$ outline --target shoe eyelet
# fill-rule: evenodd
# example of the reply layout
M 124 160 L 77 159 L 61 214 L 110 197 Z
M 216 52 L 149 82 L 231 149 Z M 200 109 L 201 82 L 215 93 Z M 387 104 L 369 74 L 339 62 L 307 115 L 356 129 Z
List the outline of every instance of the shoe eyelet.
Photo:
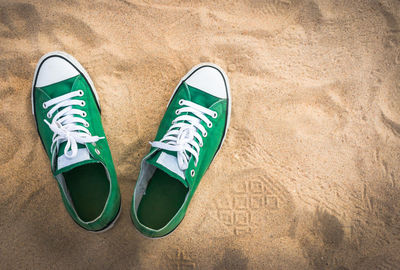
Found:
M 179 105 L 183 105 L 183 99 L 180 99 L 178 103 Z
M 218 114 L 217 112 L 214 112 L 212 116 L 212 118 L 215 118 L 213 119 L 217 118 Z
M 96 154 L 100 155 L 100 151 L 96 148 L 95 149 Z
M 90 126 L 89 123 L 85 122 L 87 123 L 84 123 L 85 128 L 86 127 L 89 127 Z
M 176 115 L 179 115 L 180 113 L 179 109 L 178 108 L 175 112 Z
M 82 107 L 86 105 L 85 101 L 81 101 L 81 104 L 80 104 Z
M 200 145 L 198 146 L 203 147 L 203 143 L 202 142 L 198 144 Z
M 82 112 L 81 116 L 84 117 L 88 116 L 87 115 L 87 113 L 86 112 Z
M 212 123 L 211 122 L 207 124 L 207 127 L 210 128 L 212 127 Z
M 194 177 L 195 176 L 195 172 L 192 168 L 191 172 L 191 176 Z
M 44 109 L 47 109 L 47 107 L 46 103 L 43 103 L 42 106 Z
M 208 134 L 206 130 L 202 135 L 204 136 L 202 137 L 207 137 Z
M 52 114 L 48 113 L 47 114 L 47 118 L 51 118 L 52 116 Z
M 92 146 L 96 147 L 96 143 L 94 142 L 92 142 Z
M 85 93 L 81 90 L 78 91 L 79 96 L 83 96 L 84 94 Z

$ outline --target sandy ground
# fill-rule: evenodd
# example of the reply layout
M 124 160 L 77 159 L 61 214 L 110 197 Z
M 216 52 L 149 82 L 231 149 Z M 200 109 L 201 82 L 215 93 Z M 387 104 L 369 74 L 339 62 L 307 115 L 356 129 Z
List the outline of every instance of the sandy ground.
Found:
M 400 1 L 364 1 L 292 0 L 190 1 L 40 1 L 22 2 L 0 0 L 0 269 L 307 269 L 400 269 Z M 88 233 L 77 227 L 64 209 L 56 183 L 51 174 L 49 163 L 38 137 L 31 112 L 30 89 L 35 66 L 41 55 L 51 50 L 63 50 L 75 56 L 89 72 L 97 87 L 102 107 L 102 118 L 117 170 L 123 201 L 122 215 L 113 229 L 103 234 Z M 200 184 L 185 219 L 173 234 L 160 240 L 150 240 L 139 234 L 130 222 L 129 209 L 141 159 L 149 149 L 148 141 L 153 139 L 172 91 L 182 76 L 194 65 L 205 61 L 215 62 L 225 69 L 230 79 L 233 102 L 231 125 L 224 146 Z

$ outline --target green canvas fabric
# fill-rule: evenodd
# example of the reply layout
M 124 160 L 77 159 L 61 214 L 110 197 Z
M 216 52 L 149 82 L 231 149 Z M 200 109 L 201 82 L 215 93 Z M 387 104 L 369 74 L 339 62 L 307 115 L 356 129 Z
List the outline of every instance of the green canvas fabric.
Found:
M 211 129 L 203 122 L 202 123 L 208 133 L 207 137 L 203 137 L 203 146 L 200 151 L 197 166 L 195 166 L 193 157 L 190 159 L 188 168 L 185 171 L 185 179 L 182 178 L 155 162 L 162 151 L 172 155 L 177 155 L 175 153 L 162 150 L 152 147 L 149 154 L 142 160 L 140 175 L 147 163 L 157 167 L 163 170 L 178 181 L 181 181 L 188 189 L 186 197 L 182 205 L 173 218 L 161 229 L 153 229 L 146 226 L 139 221 L 137 210 L 140 203 L 136 197 L 139 193 L 139 183 L 136 184 L 132 202 L 131 213 L 132 220 L 137 229 L 146 236 L 151 237 L 162 237 L 173 231 L 183 219 L 189 204 L 203 176 L 210 165 L 222 142 L 224 136 L 227 130 L 228 112 L 229 100 L 216 97 L 188 85 L 184 82 L 182 82 L 171 101 L 160 124 L 155 140 L 160 141 L 170 127 L 173 120 L 178 116 L 174 112 L 180 108 L 179 101 L 181 99 L 188 100 L 210 109 L 218 113 L 217 118 L 208 117 L 212 123 Z M 191 170 L 195 170 L 194 178 L 191 175 Z
M 90 86 L 83 75 L 80 74 L 76 76 L 54 84 L 43 87 L 34 87 L 33 92 L 34 116 L 37 125 L 37 129 L 45 150 L 51 162 L 51 169 L 54 176 L 65 173 L 78 166 L 93 163 L 99 163 L 103 165 L 109 176 L 110 183 L 109 194 L 103 210 L 100 216 L 91 222 L 81 220 L 68 197 L 68 191 L 64 190 L 61 184 L 57 181 L 61 193 L 62 199 L 68 212 L 77 224 L 86 229 L 92 231 L 96 231 L 101 230 L 108 226 L 116 217 L 120 208 L 120 193 L 115 170 L 110 150 L 106 138 L 98 140 L 95 144 L 89 143 L 84 145 L 78 144 L 79 148 L 87 148 L 90 155 L 90 160 L 86 160 L 57 170 L 57 157 L 64 154 L 65 143 L 61 143 L 59 152 L 52 156 L 50 148 L 52 143 L 53 132 L 44 121 L 44 118 L 51 122 L 51 118 L 47 119 L 47 113 L 49 109 L 44 109 L 42 104 L 50 99 L 78 90 L 82 90 L 85 95 L 75 98 L 85 101 L 85 106 L 77 109 L 84 110 L 87 114 L 85 120 L 91 125 L 87 128 L 92 134 L 101 137 L 106 137 L 101 123 L 100 110 Z M 55 112 L 52 117 L 56 114 Z

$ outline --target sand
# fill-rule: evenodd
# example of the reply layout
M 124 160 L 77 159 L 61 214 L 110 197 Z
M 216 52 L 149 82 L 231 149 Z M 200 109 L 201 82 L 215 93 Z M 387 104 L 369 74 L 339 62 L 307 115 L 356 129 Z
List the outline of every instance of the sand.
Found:
M 0 0 L 0 269 L 337 269 L 400 269 L 400 2 L 395 0 L 365 1 L 292 0 L 188 1 L 37 1 L 25 2 Z M 52 50 L 63 50 L 76 57 L 89 72 L 97 87 L 102 107 L 102 118 L 113 156 L 123 199 L 121 216 L 113 229 L 103 234 L 85 232 L 74 223 L 65 210 L 47 158 L 38 137 L 31 111 L 30 88 L 35 66 L 41 55 Z M 193 65 L 206 61 L 216 63 L 226 70 L 230 80 L 233 102 L 231 124 L 225 144 L 201 182 L 183 222 L 173 234 L 158 240 L 147 239 L 136 231 L 129 217 L 131 198 L 138 174 L 141 159 L 148 151 L 173 90 L 180 79 Z

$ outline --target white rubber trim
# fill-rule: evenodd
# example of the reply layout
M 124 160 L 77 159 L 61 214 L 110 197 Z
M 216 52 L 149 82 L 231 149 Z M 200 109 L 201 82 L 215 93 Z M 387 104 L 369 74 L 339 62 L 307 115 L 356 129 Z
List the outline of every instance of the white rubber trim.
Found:
M 33 93 L 34 89 L 37 75 L 39 68 L 44 60 L 51 56 L 60 56 L 65 58 L 71 62 L 85 78 L 88 82 L 95 96 L 96 102 L 100 109 L 100 105 L 98 95 L 95 88 L 94 84 L 86 70 L 83 67 L 74 57 L 65 52 L 59 51 L 55 51 L 46 54 L 41 57 L 36 66 L 32 84 L 31 97 L 32 109 L 32 113 L 34 116 L 34 112 Z
M 176 87 L 168 103 L 167 107 L 167 109 L 171 102 L 171 101 L 179 87 L 186 79 L 192 75 L 194 71 L 204 66 L 210 66 L 215 68 L 220 71 L 225 81 L 227 89 L 228 108 L 228 112 L 226 128 L 221 144 L 214 157 L 215 159 L 215 157 L 221 148 L 226 137 L 227 131 L 230 123 L 231 111 L 231 97 L 229 81 L 227 76 L 223 69 L 218 66 L 218 65 L 212 63 L 204 62 L 206 63 L 201 63 L 193 67 L 180 81 Z

